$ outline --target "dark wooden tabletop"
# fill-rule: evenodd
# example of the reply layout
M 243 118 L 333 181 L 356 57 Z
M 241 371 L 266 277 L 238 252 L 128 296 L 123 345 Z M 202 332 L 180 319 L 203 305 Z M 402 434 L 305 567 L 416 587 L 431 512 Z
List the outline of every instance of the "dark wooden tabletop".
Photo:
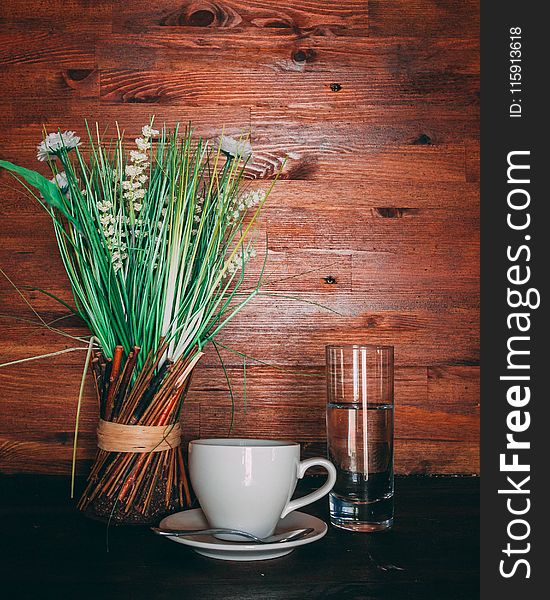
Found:
M 50 476 L 0 476 L 2 554 L 0 588 L 3 598 L 116 599 L 245 600 L 301 600 L 312 599 L 471 600 L 479 597 L 479 480 L 475 478 L 441 477 L 402 477 L 396 479 L 396 521 L 392 531 L 381 534 L 350 533 L 330 527 L 327 536 L 318 542 L 297 549 L 288 556 L 268 561 L 241 563 L 218 561 L 197 555 L 189 548 L 154 536 L 145 526 L 111 526 L 108 531 L 105 524 L 87 519 L 77 512 L 67 498 L 68 482 L 66 478 Z M 308 507 L 306 511 L 328 520 L 326 498 Z M 301 488 L 318 485 L 314 478 L 309 478 Z

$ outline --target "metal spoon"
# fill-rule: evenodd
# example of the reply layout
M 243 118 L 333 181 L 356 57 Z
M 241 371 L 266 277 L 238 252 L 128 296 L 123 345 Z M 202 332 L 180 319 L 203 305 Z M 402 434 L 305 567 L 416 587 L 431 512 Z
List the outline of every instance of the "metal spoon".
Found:
M 199 530 L 188 530 L 164 529 L 152 527 L 151 530 L 157 535 L 173 537 L 184 537 L 192 535 L 205 535 L 228 534 L 241 536 L 260 544 L 267 544 L 294 541 L 302 538 L 314 531 L 314 528 L 306 528 L 294 530 L 274 535 L 264 538 L 260 538 L 247 532 L 239 530 L 214 528 Z

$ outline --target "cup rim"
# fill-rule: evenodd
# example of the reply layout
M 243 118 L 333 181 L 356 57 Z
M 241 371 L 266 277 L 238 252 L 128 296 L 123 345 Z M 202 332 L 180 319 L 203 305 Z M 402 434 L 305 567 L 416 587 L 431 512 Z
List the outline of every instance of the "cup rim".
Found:
M 288 447 L 295 447 L 300 445 L 296 442 L 283 440 L 279 440 L 252 438 L 205 438 L 203 439 L 197 439 L 189 441 L 189 445 L 194 444 L 192 445 L 219 448 L 265 448 Z

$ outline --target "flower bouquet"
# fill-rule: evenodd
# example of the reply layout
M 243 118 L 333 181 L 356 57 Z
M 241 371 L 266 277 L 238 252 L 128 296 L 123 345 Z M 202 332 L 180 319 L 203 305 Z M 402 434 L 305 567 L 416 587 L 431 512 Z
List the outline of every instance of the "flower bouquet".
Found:
M 93 370 L 99 408 L 98 453 L 79 506 L 100 516 L 131 522 L 146 522 L 191 502 L 180 444 L 180 415 L 193 370 L 203 353 L 204 346 L 258 293 L 261 277 L 256 287 L 241 291 L 246 263 L 254 254 L 255 238 L 250 231 L 268 195 L 243 186 L 245 167 L 252 153 L 248 141 L 222 137 L 214 144 L 192 136 L 191 127 L 155 130 L 150 123 L 129 147 L 117 124 L 117 136 L 104 142 L 97 126 L 93 133 L 88 129 L 87 149 L 83 151 L 80 138 L 70 131 L 48 134 L 38 147 L 38 159 L 48 164 L 54 179 L 2 160 L 0 166 L 13 174 L 51 215 L 59 250 L 72 287 L 76 311 L 92 332 L 86 366 Z

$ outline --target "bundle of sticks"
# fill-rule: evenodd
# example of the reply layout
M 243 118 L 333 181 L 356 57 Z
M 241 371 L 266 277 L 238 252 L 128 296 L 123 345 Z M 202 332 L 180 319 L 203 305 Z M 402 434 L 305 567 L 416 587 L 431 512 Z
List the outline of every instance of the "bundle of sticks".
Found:
M 175 508 L 187 506 L 191 503 L 190 494 L 181 447 L 177 446 L 166 450 L 142 452 L 113 452 L 100 448 L 88 479 L 87 486 L 79 503 L 80 510 L 92 509 L 96 514 L 117 520 L 136 521 L 148 521 Z M 178 423 L 183 400 L 190 384 L 192 372 L 202 353 L 190 352 L 189 357 L 173 362 L 166 359 L 167 344 L 163 342 L 155 353 L 149 353 L 139 373 L 135 373 L 140 347 L 135 347 L 124 357 L 123 346 L 117 346 L 111 359 L 98 352 L 91 358 L 99 404 L 100 418 L 104 421 L 126 425 L 153 426 L 166 426 L 167 431 Z

